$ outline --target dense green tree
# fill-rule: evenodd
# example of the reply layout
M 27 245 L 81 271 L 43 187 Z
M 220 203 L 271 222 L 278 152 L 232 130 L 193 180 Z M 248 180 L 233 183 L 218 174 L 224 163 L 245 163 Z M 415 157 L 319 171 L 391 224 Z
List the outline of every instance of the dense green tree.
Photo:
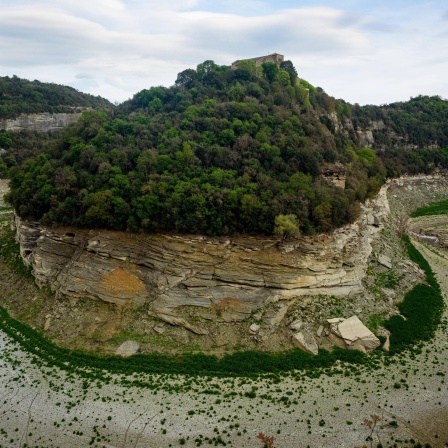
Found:
M 105 108 L 110 110 L 114 107 L 110 102 L 105 99 L 100 97 L 82 93 L 71 87 L 50 83 L 43 83 L 39 81 L 29 81 L 18 77 L 15 75 L 12 77 L 0 77 L 0 118 L 14 118 L 23 113 L 39 113 L 44 112 L 55 113 L 60 112 L 71 113 L 75 111 L 79 111 L 83 108 Z
M 262 66 L 263 72 L 267 79 L 271 82 L 276 78 L 279 72 L 279 68 L 278 65 L 272 62 L 266 62 L 262 64 Z
M 292 214 L 285 215 L 281 214 L 275 217 L 275 221 L 274 234 L 281 236 L 283 240 L 295 236 L 295 237 L 300 236 L 300 228 L 298 220 L 296 215 Z
M 446 123 L 447 102 L 436 97 L 418 97 L 408 102 L 383 107 L 369 106 L 361 108 L 330 97 L 322 90 L 303 80 L 297 81 L 295 68 L 289 62 L 281 67 L 271 63 L 258 68 L 253 61 L 241 61 L 236 69 L 216 65 L 213 61 L 205 61 L 194 70 L 190 69 L 180 73 L 174 86 L 146 88 L 115 109 L 86 111 L 78 123 L 55 135 L 20 132 L 1 132 L 0 140 L 6 150 L 0 160 L 0 174 L 8 170 L 11 178 L 10 201 L 21 216 L 42 219 L 48 224 L 58 223 L 91 227 L 96 226 L 133 231 L 199 233 L 214 235 L 241 233 L 289 235 L 329 230 L 355 220 L 360 210 L 360 203 L 376 194 L 387 177 L 406 172 L 428 172 L 437 167 L 448 167 L 448 150 L 440 149 L 448 134 Z M 324 177 L 328 166 L 338 162 L 343 165 L 346 172 L 345 189 L 335 186 Z M 376 129 L 374 148 L 362 147 L 360 143 L 361 126 Z M 35 101 L 42 98 L 34 94 Z
M 298 74 L 296 69 L 293 64 L 290 60 L 285 60 L 280 64 L 280 68 L 287 72 L 290 78 L 290 81 L 293 86 L 298 78 Z

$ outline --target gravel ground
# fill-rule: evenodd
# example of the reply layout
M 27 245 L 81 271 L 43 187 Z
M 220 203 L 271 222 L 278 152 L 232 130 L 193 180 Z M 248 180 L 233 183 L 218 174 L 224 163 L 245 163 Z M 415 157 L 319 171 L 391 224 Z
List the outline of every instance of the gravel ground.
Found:
M 194 389 L 186 392 L 165 390 L 185 383 L 189 378 L 169 376 L 145 377 L 144 381 L 161 384 L 156 391 L 110 384 L 91 383 L 84 389 L 82 379 L 67 378 L 65 373 L 53 368 L 36 368 L 30 357 L 4 335 L 0 335 L 0 446 L 5 447 L 39 446 L 44 447 L 159 447 L 180 446 L 183 437 L 186 447 L 198 446 L 194 440 L 201 437 L 220 440 L 234 447 L 262 447 L 256 436 L 260 431 L 275 437 L 274 447 L 353 447 L 363 445 L 369 429 L 361 423 L 375 413 L 383 419 L 374 436 L 375 445 L 380 441 L 386 446 L 411 446 L 411 439 L 443 448 L 448 442 L 448 405 L 447 380 L 448 350 L 446 326 L 442 325 L 433 341 L 417 356 L 403 355 L 393 365 L 385 366 L 373 372 L 365 370 L 345 376 L 346 368 L 340 363 L 341 376 L 324 376 L 316 379 L 287 377 L 277 383 L 267 378 L 256 382 L 231 379 L 197 379 Z M 446 298 L 448 293 L 447 260 L 424 248 L 419 247 L 433 266 Z M 255 399 L 243 396 L 257 386 Z M 230 392 L 236 392 L 236 396 L 225 396 Z M 263 399 L 264 393 L 272 398 Z M 204 393 L 211 390 L 216 394 Z

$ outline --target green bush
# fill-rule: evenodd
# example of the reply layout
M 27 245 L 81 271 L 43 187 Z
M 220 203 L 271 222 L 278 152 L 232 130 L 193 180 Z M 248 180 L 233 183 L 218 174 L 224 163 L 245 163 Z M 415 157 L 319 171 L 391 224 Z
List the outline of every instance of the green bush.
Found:
M 421 254 L 412 244 L 408 236 L 406 234 L 403 239 L 408 251 L 410 258 L 419 265 L 426 275 L 427 285 L 419 284 L 406 294 L 403 301 L 398 306 L 400 312 L 406 319 L 400 316 L 394 316 L 384 323 L 385 327 L 391 332 L 391 348 L 390 353 L 396 353 L 411 347 L 419 342 L 428 340 L 432 338 L 440 322 L 444 307 L 444 303 L 439 286 L 432 270 L 428 263 Z
M 413 212 L 412 212 L 410 216 L 413 217 L 428 216 L 433 215 L 448 214 L 448 200 L 443 200 L 445 201 L 431 203 L 427 206 L 422 207 L 418 208 Z

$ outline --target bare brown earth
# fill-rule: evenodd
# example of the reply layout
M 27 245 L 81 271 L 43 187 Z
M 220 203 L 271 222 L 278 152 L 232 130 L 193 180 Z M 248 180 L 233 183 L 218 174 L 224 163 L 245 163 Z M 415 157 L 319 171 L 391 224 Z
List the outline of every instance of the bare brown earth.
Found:
M 350 448 L 370 443 L 365 440 L 369 432 L 363 421 L 377 414 L 381 419 L 373 435 L 373 446 L 380 442 L 385 446 L 410 447 L 417 441 L 441 448 L 448 444 L 448 337 L 447 310 L 433 341 L 427 343 L 419 355 L 405 354 L 396 357 L 392 365 L 381 365 L 375 372 L 364 368 L 356 371 L 340 362 L 334 369 L 338 374 L 309 378 L 299 372 L 292 376 L 253 379 L 194 378 L 171 375 L 139 376 L 140 381 L 158 385 L 155 391 L 132 386 L 135 376 L 127 378 L 132 384 L 123 386 L 119 377 L 116 383 L 90 383 L 85 390 L 82 379 L 67 377 L 65 373 L 56 369 L 38 368 L 26 353 L 0 333 L 0 447 L 32 446 L 68 448 L 90 446 L 149 448 L 176 446 L 195 447 L 199 444 L 194 439 L 217 438 L 218 434 L 227 445 L 240 448 L 261 447 L 262 443 L 256 436 L 260 431 L 274 437 L 274 447 L 279 448 L 307 447 Z M 388 303 L 381 284 L 374 279 L 391 271 L 378 265 L 374 254 L 385 253 L 393 260 L 392 270 L 396 276 L 417 271 L 402 256 L 399 241 L 396 237 L 397 227 L 404 225 L 402 214 L 441 194 L 442 189 L 433 189 L 427 179 L 390 186 L 389 198 L 395 214 L 390 227 L 384 228 L 384 237 L 375 249 L 366 281 L 369 300 Z M 33 286 L 19 281 L 0 265 L 1 291 L 8 291 L 8 303 L 15 301 L 19 312 L 31 316 L 34 304 L 45 306 L 45 296 Z M 441 286 L 445 300 L 448 301 L 448 254 L 442 249 L 428 248 L 420 244 L 419 248 L 431 265 Z M 342 315 L 360 305 L 335 299 L 334 307 L 340 307 Z M 123 319 L 111 306 L 110 318 Z M 321 313 L 323 309 L 314 305 L 307 312 Z M 91 315 L 95 317 L 95 304 L 91 304 Z M 33 300 L 20 303 L 26 297 L 37 297 Z M 169 340 L 173 347 L 177 343 L 174 338 Z M 216 446 L 205 441 L 201 446 Z

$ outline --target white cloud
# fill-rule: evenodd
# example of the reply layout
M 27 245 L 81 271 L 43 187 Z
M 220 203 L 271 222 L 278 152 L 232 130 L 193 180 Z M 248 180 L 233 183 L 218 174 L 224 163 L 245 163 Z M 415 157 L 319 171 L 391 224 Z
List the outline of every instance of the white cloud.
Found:
M 213 3 L 215 12 L 205 8 L 211 2 L 195 0 L 174 0 L 166 3 L 156 0 L 45 0 L 36 5 L 23 0 L 4 0 L 0 15 L 0 73 L 73 85 L 79 89 L 120 101 L 128 98 L 141 89 L 156 85 L 172 85 L 178 72 L 188 67 L 194 67 L 205 59 L 213 59 L 220 64 L 229 64 L 234 60 L 278 51 L 295 63 L 300 75 L 333 95 L 353 102 L 370 103 L 388 102 L 435 90 L 443 96 L 448 96 L 445 80 L 447 53 L 444 36 L 447 31 L 446 10 L 428 8 L 416 15 L 418 9 L 359 12 L 326 7 L 295 8 L 275 10 L 273 6 L 257 0 L 242 2 L 219 0 Z

